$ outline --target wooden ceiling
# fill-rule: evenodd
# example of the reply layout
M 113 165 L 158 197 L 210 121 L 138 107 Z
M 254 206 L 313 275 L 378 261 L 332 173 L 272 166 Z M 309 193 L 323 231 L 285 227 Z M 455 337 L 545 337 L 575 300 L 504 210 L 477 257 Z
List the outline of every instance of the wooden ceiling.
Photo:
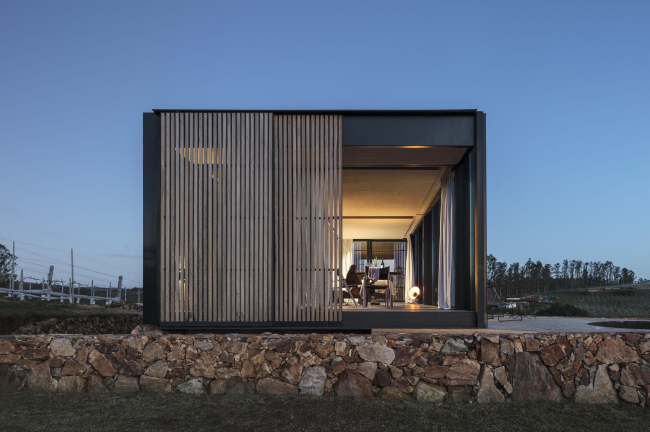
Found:
M 440 186 L 441 170 L 391 169 L 343 169 L 343 239 L 399 239 L 404 238 L 415 216 L 425 208 L 434 197 Z

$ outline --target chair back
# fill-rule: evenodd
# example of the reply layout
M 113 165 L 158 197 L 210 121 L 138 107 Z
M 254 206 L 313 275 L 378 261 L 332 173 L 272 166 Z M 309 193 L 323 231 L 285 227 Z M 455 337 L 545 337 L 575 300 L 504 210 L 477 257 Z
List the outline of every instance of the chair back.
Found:
M 495 287 L 492 287 L 487 290 L 487 301 L 488 305 L 498 305 L 504 303 L 497 293 Z
M 379 273 L 379 277 L 378 280 L 388 280 L 388 278 L 390 271 L 390 266 L 386 266 L 388 267 L 381 268 Z

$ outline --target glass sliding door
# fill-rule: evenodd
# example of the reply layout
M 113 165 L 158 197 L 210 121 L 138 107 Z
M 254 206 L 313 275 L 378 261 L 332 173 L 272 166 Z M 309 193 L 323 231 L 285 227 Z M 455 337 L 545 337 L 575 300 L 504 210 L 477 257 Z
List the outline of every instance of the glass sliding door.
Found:
M 438 305 L 438 277 L 440 222 L 440 205 L 438 201 L 425 216 L 420 224 L 411 235 L 411 241 L 413 257 L 413 276 L 415 285 L 420 288 L 422 295 L 421 299 L 423 304 L 430 305 Z
M 373 260 L 377 261 L 377 265 L 389 268 L 391 273 L 404 273 L 406 264 L 406 251 L 407 245 L 406 240 L 400 239 L 394 240 L 354 240 L 353 245 L 353 262 L 357 267 L 358 271 L 362 273 L 365 271 L 365 267 L 372 264 Z M 393 298 L 394 301 L 404 301 L 404 289 L 398 290 Z

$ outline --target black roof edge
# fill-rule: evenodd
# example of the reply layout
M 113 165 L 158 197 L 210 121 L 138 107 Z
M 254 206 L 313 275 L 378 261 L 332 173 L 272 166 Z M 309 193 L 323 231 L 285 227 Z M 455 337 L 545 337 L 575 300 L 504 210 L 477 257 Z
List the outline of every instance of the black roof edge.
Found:
M 204 109 L 152 109 L 155 114 L 162 113 L 177 112 L 192 113 L 214 113 L 218 112 L 229 113 L 263 113 L 286 114 L 313 114 L 328 115 L 337 114 L 353 116 L 393 115 L 397 116 L 402 115 L 408 115 L 412 116 L 423 115 L 437 115 L 441 116 L 448 115 L 454 115 L 473 114 L 477 112 L 482 112 L 475 109 L 462 109 L 428 110 L 275 110 L 271 109 L 263 110 L 254 110 Z

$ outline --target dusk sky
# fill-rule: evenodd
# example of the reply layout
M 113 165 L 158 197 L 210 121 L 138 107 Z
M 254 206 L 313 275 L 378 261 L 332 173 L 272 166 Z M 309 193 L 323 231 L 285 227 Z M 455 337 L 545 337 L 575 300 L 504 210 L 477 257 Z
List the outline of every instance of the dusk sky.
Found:
M 650 1 L 499 2 L 495 1 L 183 1 L 0 1 L 0 201 L 0 243 L 9 247 L 16 240 L 19 267 L 29 276 L 43 278 L 50 263 L 55 265 L 55 278 L 68 279 L 70 247 L 75 249 L 76 281 L 106 285 L 124 274 L 126 286 L 140 286 L 142 275 L 142 113 L 157 108 L 228 109 L 479 109 L 487 114 L 488 252 L 507 262 L 532 260 L 553 263 L 566 259 L 606 261 L 635 270 L 637 277 L 650 277 Z

